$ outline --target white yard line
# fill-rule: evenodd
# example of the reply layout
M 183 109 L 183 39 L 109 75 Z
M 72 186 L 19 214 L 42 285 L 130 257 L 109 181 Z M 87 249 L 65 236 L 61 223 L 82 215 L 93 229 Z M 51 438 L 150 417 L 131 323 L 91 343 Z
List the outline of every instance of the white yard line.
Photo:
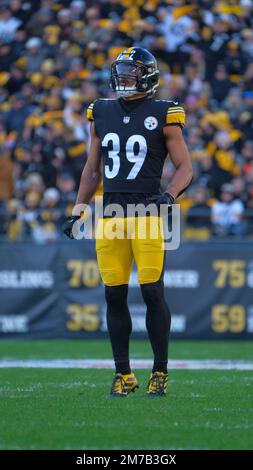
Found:
M 29 360 L 31 359 L 23 360 L 9 359 L 8 358 L 0 360 L 0 368 L 67 368 L 90 369 L 113 369 L 114 365 L 113 361 L 108 359 L 67 359 Z M 233 360 L 169 360 L 169 369 L 198 370 L 202 369 L 217 370 L 244 370 L 253 371 L 253 361 Z M 148 369 L 152 368 L 153 362 L 151 359 L 134 359 L 130 361 L 133 369 Z

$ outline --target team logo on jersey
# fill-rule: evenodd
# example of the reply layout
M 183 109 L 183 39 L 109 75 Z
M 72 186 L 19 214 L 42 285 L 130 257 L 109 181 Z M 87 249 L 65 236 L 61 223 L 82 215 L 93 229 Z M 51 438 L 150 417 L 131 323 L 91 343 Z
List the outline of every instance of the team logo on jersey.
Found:
M 153 130 L 158 126 L 158 122 L 156 118 L 152 116 L 148 116 L 144 121 L 144 123 L 145 127 L 149 130 Z
M 130 117 L 128 116 L 124 116 L 123 118 L 123 122 L 126 124 L 128 124 L 130 121 Z

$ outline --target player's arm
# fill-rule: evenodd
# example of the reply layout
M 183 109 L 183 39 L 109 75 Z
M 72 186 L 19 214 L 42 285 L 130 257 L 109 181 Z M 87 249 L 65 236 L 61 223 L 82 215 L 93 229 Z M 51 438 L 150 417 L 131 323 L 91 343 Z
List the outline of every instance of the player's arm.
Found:
M 169 153 L 172 162 L 175 167 L 176 171 L 168 188 L 166 188 L 166 192 L 173 196 L 175 200 L 187 187 L 190 183 L 192 179 L 193 173 L 192 165 L 189 153 L 186 145 L 184 139 L 180 125 L 169 125 L 164 128 L 164 134 L 166 142 L 166 147 Z
M 89 154 L 86 163 L 82 172 L 77 198 L 75 204 L 88 204 L 95 193 L 99 185 L 101 180 L 100 161 L 101 152 L 100 139 L 96 136 L 94 128 L 94 122 L 91 125 L 91 144 Z M 69 217 L 63 226 L 63 232 L 70 238 L 74 238 L 72 231 L 73 226 L 80 217 L 79 215 L 73 215 Z
M 91 126 L 91 144 L 89 154 L 85 165 L 82 172 L 79 188 L 76 201 L 76 204 L 81 204 L 83 203 L 88 204 L 99 186 L 101 179 L 101 171 L 100 167 L 101 155 L 101 148 L 100 139 L 96 136 L 94 128 L 94 124 L 92 121 Z

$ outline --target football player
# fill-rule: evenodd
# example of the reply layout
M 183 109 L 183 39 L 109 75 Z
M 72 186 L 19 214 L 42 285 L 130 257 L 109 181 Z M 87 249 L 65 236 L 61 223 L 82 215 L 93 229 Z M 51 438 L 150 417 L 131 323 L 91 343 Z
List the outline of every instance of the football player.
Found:
M 167 100 L 157 100 L 153 97 L 159 85 L 159 72 L 156 60 L 150 52 L 141 47 L 130 47 L 122 52 L 112 64 L 110 86 L 118 94 L 118 99 L 99 99 L 90 105 L 87 111 L 88 118 L 91 122 L 91 146 L 88 158 L 82 173 L 76 204 L 84 203 L 88 204 L 100 184 L 101 177 L 100 164 L 102 159 L 104 192 L 103 199 L 104 208 L 110 204 L 117 203 L 123 208 L 122 231 L 126 236 L 127 209 L 130 204 L 143 204 L 146 208 L 152 200 L 159 208 L 163 203 L 171 206 L 192 180 L 192 165 L 182 133 L 182 129 L 185 123 L 185 113 L 183 108 L 175 102 Z M 150 225 L 160 227 L 161 219 L 158 214 L 153 216 L 142 216 L 134 218 L 135 236 L 127 236 L 110 239 L 105 235 L 106 229 L 113 225 L 115 218 L 107 216 L 99 220 L 96 244 L 97 257 L 101 276 L 105 286 L 105 295 L 107 306 L 107 323 L 116 368 L 111 390 L 111 396 L 124 397 L 138 388 L 138 383 L 130 368 L 129 357 L 129 338 L 133 327 L 127 301 L 129 277 L 134 259 L 137 265 L 138 277 L 143 298 L 147 308 L 146 325 L 154 356 L 154 363 L 150 379 L 147 386 L 148 397 L 166 396 L 168 380 L 167 362 L 171 315 L 165 299 L 163 279 L 164 249 L 162 230 L 158 231 L 158 239 L 150 237 Z M 175 173 L 166 192 L 160 192 L 160 182 L 164 163 L 168 153 L 175 167 Z M 71 216 L 66 223 L 64 233 L 73 239 L 72 228 L 79 216 Z M 138 237 L 138 231 L 144 224 L 147 229 L 145 237 Z

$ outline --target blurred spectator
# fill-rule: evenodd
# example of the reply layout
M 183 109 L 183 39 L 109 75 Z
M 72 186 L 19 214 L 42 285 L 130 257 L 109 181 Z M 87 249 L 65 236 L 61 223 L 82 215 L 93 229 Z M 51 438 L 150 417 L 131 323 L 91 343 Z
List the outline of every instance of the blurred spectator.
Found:
M 234 188 L 232 184 L 224 184 L 221 189 L 220 201 L 216 202 L 212 207 L 212 211 L 211 215 L 213 232 L 215 236 L 237 235 L 241 235 L 246 233 L 246 226 L 243 220 L 244 207 L 242 203 L 239 199 L 235 198 Z
M 25 54 L 26 62 L 26 70 L 29 72 L 36 72 L 40 70 L 42 62 L 46 58 L 48 54 L 47 49 L 46 47 L 42 45 L 42 40 L 38 37 L 30 37 L 27 42 L 25 46 L 27 50 Z
M 11 42 L 13 39 L 15 35 L 16 30 L 22 25 L 22 20 L 14 16 L 13 17 L 12 10 L 6 5 L 8 4 L 4 4 L 0 5 L 0 41 L 1 39 L 5 42 Z
M 189 209 L 186 219 L 193 230 L 193 223 L 202 224 L 205 220 L 194 221 L 196 210 L 203 208 L 209 211 L 214 198 L 219 199 L 230 196 L 220 194 L 223 183 L 232 183 L 234 194 L 228 205 L 238 209 L 240 200 L 247 215 L 253 208 L 253 4 L 251 0 L 216 1 L 204 0 L 197 2 L 185 0 L 176 1 L 140 0 L 106 0 L 98 3 L 87 0 L 0 0 L 0 201 L 1 233 L 11 240 L 29 237 L 41 242 L 58 239 L 63 214 L 71 210 L 83 165 L 87 157 L 90 137 L 85 111 L 88 105 L 97 98 L 115 98 L 108 85 L 111 61 L 125 48 L 133 45 L 149 48 L 159 60 L 160 84 L 156 99 L 177 99 L 186 109 L 187 125 L 184 131 L 194 165 L 194 180 L 192 186 L 180 200 L 184 214 Z M 165 186 L 173 174 L 173 167 L 168 159 L 165 164 L 162 182 Z M 56 191 L 53 204 L 42 194 L 49 189 Z M 235 224 L 238 233 L 244 234 L 244 219 Z M 233 232 L 234 228 L 223 231 L 228 234 Z M 226 204 L 222 199 L 216 204 Z
M 74 204 L 75 200 L 76 193 L 75 188 L 75 181 L 73 177 L 70 173 L 60 173 L 57 180 L 57 185 L 60 192 L 60 202 L 61 206 L 65 209 L 68 203 Z
M 243 177 L 239 176 L 236 176 L 231 182 L 231 183 L 233 187 L 234 195 L 235 199 L 239 199 L 243 204 L 245 208 L 246 208 L 249 196 L 246 186 L 246 182 Z
M 25 98 L 22 93 L 18 92 L 13 97 L 13 102 L 12 106 L 6 115 L 5 123 L 7 132 L 14 131 L 21 132 L 24 126 L 24 123 L 27 117 L 32 113 L 33 107 L 31 104 L 27 103 Z
M 209 228 L 211 227 L 211 209 L 207 202 L 208 197 L 206 189 L 202 187 L 198 187 L 194 192 L 193 203 L 188 212 L 186 221 L 188 226 L 195 228 L 200 228 L 204 227 Z
M 25 72 L 23 68 L 14 63 L 11 68 L 9 77 L 5 85 L 5 87 L 10 95 L 16 94 L 16 93 L 21 91 L 22 86 L 26 83 L 27 83 L 27 80 Z
M 225 64 L 218 64 L 217 68 L 215 72 L 214 77 L 211 81 L 212 94 L 214 99 L 221 103 L 226 97 L 233 85 L 229 78 L 229 77 Z
M 209 186 L 213 191 L 214 197 L 219 197 L 221 188 L 224 183 L 230 182 L 233 177 L 239 173 L 239 169 L 236 163 L 235 158 L 235 154 L 232 148 L 232 142 L 228 132 L 226 131 L 219 131 L 215 136 L 214 141 L 212 146 L 209 146 L 209 150 L 212 157 L 212 163 L 210 169 L 210 177 Z
M 41 243 L 46 243 L 51 242 L 57 240 L 59 235 L 59 231 L 60 211 L 58 207 L 58 203 L 60 199 L 59 191 L 55 188 L 48 188 L 44 193 L 42 201 L 42 210 L 40 211 L 35 223 L 31 225 L 31 231 L 32 237 L 36 242 Z

